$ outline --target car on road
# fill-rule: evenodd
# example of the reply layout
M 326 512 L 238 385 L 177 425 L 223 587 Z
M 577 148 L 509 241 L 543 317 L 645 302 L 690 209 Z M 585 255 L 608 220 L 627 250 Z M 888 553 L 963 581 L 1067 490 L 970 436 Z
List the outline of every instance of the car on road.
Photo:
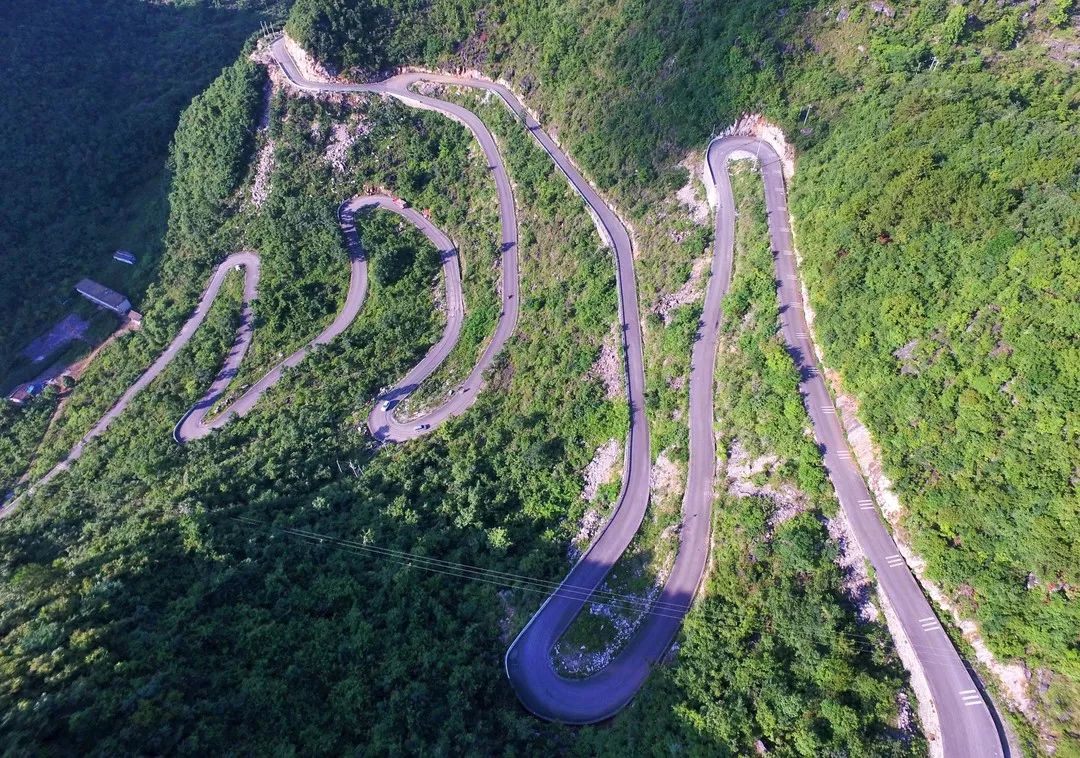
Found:
M 390 409 L 393 404 L 393 400 L 388 399 L 381 402 L 381 409 L 385 411 Z
M 423 431 L 429 429 L 430 425 L 425 423 L 421 423 L 414 427 L 414 431 Z

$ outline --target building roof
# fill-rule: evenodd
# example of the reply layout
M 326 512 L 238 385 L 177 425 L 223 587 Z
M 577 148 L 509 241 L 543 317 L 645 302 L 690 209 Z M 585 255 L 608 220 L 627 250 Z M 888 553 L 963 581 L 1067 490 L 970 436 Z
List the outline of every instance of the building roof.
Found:
M 33 383 L 23 383 L 15 388 L 8 396 L 10 401 L 17 404 L 23 403 L 32 397 L 40 393 L 44 385 Z
M 115 309 L 122 308 L 129 304 L 127 300 L 123 295 L 92 280 L 88 279 L 82 279 L 75 287 L 76 291 L 91 299 Z

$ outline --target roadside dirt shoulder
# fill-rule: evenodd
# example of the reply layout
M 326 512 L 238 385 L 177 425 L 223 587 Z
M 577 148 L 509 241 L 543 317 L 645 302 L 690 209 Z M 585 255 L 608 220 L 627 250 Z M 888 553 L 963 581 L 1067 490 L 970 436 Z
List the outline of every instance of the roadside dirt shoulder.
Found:
M 1030 672 L 1022 663 L 1002 663 L 991 652 L 974 621 L 962 617 L 947 595 L 926 573 L 926 561 L 911 547 L 902 524 L 904 509 L 885 472 L 880 449 L 859 417 L 857 400 L 844 390 L 841 375 L 827 365 L 815 329 L 815 316 L 805 284 L 800 275 L 800 294 L 814 351 L 836 403 L 847 440 L 867 484 L 881 508 L 898 549 L 918 581 L 935 605 L 944 611 L 974 650 L 977 659 L 994 677 L 1011 710 L 1020 712 L 1039 729 L 1045 740 L 1029 690 Z M 789 181 L 794 172 L 794 150 L 786 142 L 780 129 L 756 115 L 742 118 L 735 126 L 749 131 L 735 131 L 731 133 L 749 133 L 770 143 L 784 159 L 784 175 Z M 885 601 L 885 615 L 892 633 L 898 640 L 904 635 L 898 621 L 887 606 L 887 601 L 879 591 L 878 597 Z M 796 240 L 794 219 L 789 217 L 798 269 L 803 270 L 803 260 Z M 919 664 L 910 650 L 900 653 L 907 668 L 914 673 Z M 916 687 L 920 702 L 920 715 L 926 725 L 922 702 L 929 701 L 928 691 L 925 697 Z M 936 712 L 933 716 L 936 731 Z

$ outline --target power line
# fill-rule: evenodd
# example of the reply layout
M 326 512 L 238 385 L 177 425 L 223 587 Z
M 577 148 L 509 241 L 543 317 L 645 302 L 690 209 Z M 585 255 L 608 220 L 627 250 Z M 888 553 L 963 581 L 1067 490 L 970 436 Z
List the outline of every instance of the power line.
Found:
M 355 547 L 374 553 L 391 556 L 463 572 L 479 574 L 512 582 L 523 582 L 539 586 L 545 586 L 551 590 L 560 589 L 628 602 L 644 606 L 658 606 L 664 609 L 684 613 L 690 605 L 684 603 L 671 603 L 663 601 L 648 601 L 632 595 L 574 585 L 480 567 L 383 547 L 364 542 L 333 537 L 301 529 L 278 527 L 285 532 L 333 542 L 340 545 Z M 253 519 L 237 519 L 259 524 L 263 523 Z
M 646 600 L 636 596 L 566 584 L 482 568 L 354 541 L 341 539 L 304 530 L 277 527 L 284 533 L 316 543 L 328 542 L 333 545 L 354 553 L 377 556 L 397 565 L 421 569 L 466 579 L 474 579 L 504 586 L 508 585 L 586 602 L 595 597 L 600 601 L 619 603 L 632 610 L 647 612 L 656 607 L 660 609 L 653 614 L 680 620 L 688 609 L 688 605 Z M 238 521 L 261 525 L 267 525 L 254 519 L 234 517 Z
M 631 595 L 564 584 L 513 573 L 499 571 L 340 538 L 305 530 L 286 527 L 274 527 L 269 523 L 248 517 L 231 517 L 237 521 L 248 525 L 265 526 L 278 529 L 283 533 L 316 544 L 328 544 L 349 553 L 380 558 L 383 562 L 407 568 L 421 569 L 432 573 L 540 594 L 554 596 L 586 603 L 600 603 L 639 613 L 643 620 L 647 615 L 681 622 L 689 611 L 689 606 L 648 600 Z M 908 643 L 923 661 L 967 670 L 953 655 L 918 643 L 908 635 Z M 829 636 L 841 638 L 867 652 L 886 652 L 877 640 L 867 635 L 828 629 Z M 712 612 L 699 606 L 695 611 L 695 616 L 702 621 L 727 621 L 725 614 Z M 818 640 L 811 639 L 807 641 L 821 644 Z

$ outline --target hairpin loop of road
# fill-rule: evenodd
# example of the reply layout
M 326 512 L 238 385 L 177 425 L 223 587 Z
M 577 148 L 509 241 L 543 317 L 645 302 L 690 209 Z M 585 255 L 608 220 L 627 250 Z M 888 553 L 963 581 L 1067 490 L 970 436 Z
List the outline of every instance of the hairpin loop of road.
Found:
M 411 91 L 412 85 L 421 81 L 483 89 L 497 95 L 525 126 L 587 204 L 601 235 L 614 252 L 630 422 L 620 494 L 612 515 L 595 540 L 511 644 L 505 655 L 505 670 L 522 704 L 538 717 L 569 724 L 587 724 L 610 718 L 628 704 L 668 650 L 697 592 L 708 562 L 715 455 L 713 428 L 713 372 L 722 301 L 731 278 L 734 243 L 734 206 L 728 168 L 730 159 L 756 154 L 760 160 L 780 298 L 781 330 L 800 375 L 800 389 L 840 503 L 921 666 L 940 721 L 942 754 L 983 758 L 1010 754 L 1001 723 L 981 683 L 950 641 L 894 543 L 853 460 L 815 357 L 803 308 L 780 161 L 771 145 L 749 136 L 715 138 L 708 146 L 704 169 L 716 207 L 713 258 L 701 321 L 692 352 L 690 384 L 690 457 L 678 553 L 665 585 L 654 602 L 665 613 L 647 613 L 635 634 L 607 666 L 587 679 L 566 679 L 554 671 L 550 651 L 622 555 L 642 522 L 649 499 L 650 444 L 645 409 L 644 361 L 631 239 L 620 219 L 506 86 L 484 79 L 432 73 L 403 73 L 375 83 L 356 84 L 308 80 L 279 36 L 272 43 L 272 55 L 292 87 L 310 92 L 378 93 L 454 119 L 470 130 L 487 157 L 497 189 L 502 242 L 502 307 L 494 335 L 461 388 L 436 407 L 408 422 L 397 420 L 393 409 L 443 362 L 459 339 L 464 309 L 458 253 L 448 236 L 421 214 L 384 195 L 356 197 L 341 204 L 338 219 L 349 248 L 350 278 L 346 301 L 332 323 L 306 345 L 283 360 L 222 412 L 209 415 L 236 373 L 253 336 L 252 306 L 259 280 L 259 256 L 251 251 L 232 254 L 217 267 L 196 309 L 171 344 L 57 466 L 0 512 L 6 517 L 23 498 L 74 464 L 92 439 L 103 434 L 139 391 L 152 382 L 184 347 L 205 318 L 230 268 L 244 269 L 243 314 L 234 345 L 206 395 L 177 422 L 173 437 L 180 443 L 202 437 L 252 409 L 263 394 L 315 347 L 330 342 L 349 326 L 361 310 L 367 290 L 367 262 L 353 222 L 356 213 L 373 207 L 394 212 L 423 232 L 440 252 L 447 293 L 447 325 L 441 338 L 406 376 L 380 394 L 366 422 L 371 435 L 380 441 L 401 442 L 427 434 L 448 419 L 466 412 L 476 400 L 485 374 L 514 331 L 519 311 L 517 210 L 509 178 L 493 136 L 479 118 L 465 107 Z

